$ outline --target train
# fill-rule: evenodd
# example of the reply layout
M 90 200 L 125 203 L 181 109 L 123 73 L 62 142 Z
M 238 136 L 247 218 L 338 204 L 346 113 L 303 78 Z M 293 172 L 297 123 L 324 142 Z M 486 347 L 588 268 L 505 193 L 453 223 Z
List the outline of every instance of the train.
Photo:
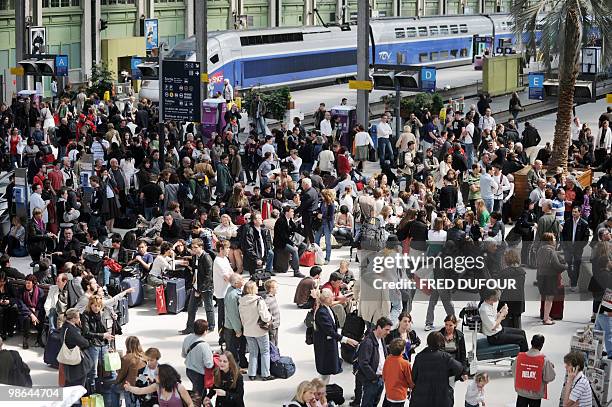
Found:
M 354 77 L 357 70 L 357 24 L 352 24 L 338 25 L 291 27 L 265 29 L 220 31 L 208 33 L 208 75 L 215 92 L 222 90 L 226 78 L 236 90 L 242 91 L 254 88 L 261 89 L 284 86 L 291 88 L 313 86 Z M 513 21 L 509 14 L 471 15 L 379 18 L 370 20 L 370 63 L 419 65 L 439 68 L 471 64 L 475 55 L 482 54 L 486 48 L 507 49 L 516 46 Z M 190 37 L 177 44 L 165 57 L 166 59 L 195 61 L 196 37 Z M 156 102 L 158 98 L 158 80 L 148 80 L 142 82 L 140 96 Z M 477 43 L 477 38 L 488 38 L 485 42 Z M 540 33 L 536 30 L 536 42 Z

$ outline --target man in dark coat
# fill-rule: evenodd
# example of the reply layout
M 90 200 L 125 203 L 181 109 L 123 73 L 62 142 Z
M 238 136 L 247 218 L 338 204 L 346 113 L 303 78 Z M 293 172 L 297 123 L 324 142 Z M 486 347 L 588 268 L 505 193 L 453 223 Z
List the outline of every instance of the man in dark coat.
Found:
M 218 201 L 224 200 L 224 198 L 228 192 L 231 192 L 234 184 L 234 180 L 232 176 L 228 166 L 229 162 L 229 156 L 225 154 L 220 157 L 221 160 L 217 168 L 217 175 L 216 188 L 215 193 Z
M 590 231 L 588 222 L 581 217 L 581 207 L 575 206 L 572 210 L 572 214 L 571 218 L 565 221 L 561 234 L 561 244 L 563 248 L 565 260 L 568 265 L 568 273 L 571 285 L 570 290 L 574 291 L 577 285 L 584 248 L 587 244 L 590 236 Z
M 3 342 L 0 338 L 0 384 L 24 387 L 32 387 L 32 380 L 30 374 L 30 368 L 22 359 L 18 351 L 12 350 L 7 350 L 3 349 Z
M 303 178 L 301 183 L 302 191 L 298 202 L 299 206 L 296 211 L 302 218 L 302 223 L 304 227 L 304 231 L 307 242 L 312 243 L 314 242 L 314 236 L 312 228 L 313 213 L 316 212 L 319 207 L 319 195 L 316 189 L 312 187 L 312 181 L 308 178 Z
M 250 223 L 245 226 L 244 238 L 241 243 L 241 247 L 243 254 L 243 261 L 244 269 L 252 274 L 258 270 L 268 266 L 267 259 L 273 249 L 269 231 L 263 225 L 262 215 L 258 212 L 254 212 Z M 271 271 L 270 267 L 267 271 Z
M 299 248 L 292 240 L 293 235 L 297 232 L 297 227 L 293 221 L 294 213 L 294 209 L 289 206 L 285 206 L 283 209 L 283 213 L 276 222 L 274 228 L 274 238 L 273 242 L 276 249 L 289 251 L 291 255 L 291 264 L 295 277 L 304 278 L 305 276 L 299 271 Z
M 384 386 L 382 375 L 382 369 L 385 361 L 380 359 L 380 351 L 386 357 L 388 352 L 385 343 L 385 337 L 390 333 L 392 326 L 392 321 L 385 317 L 380 317 L 376 323 L 374 329 L 369 332 L 360 344 L 357 357 L 358 363 L 356 378 L 363 386 L 363 395 L 361 401 L 361 406 L 366 407 L 374 407 L 378 405 Z
M 190 264 L 193 271 L 193 288 L 190 293 L 187 307 L 188 317 L 185 329 L 178 333 L 185 335 L 193 333 L 195 317 L 197 311 L 203 300 L 205 308 L 209 331 L 213 332 L 215 327 L 215 323 L 213 301 L 213 279 L 212 275 L 213 269 L 213 262 L 209 254 L 204 251 L 204 246 L 201 239 L 194 239 L 192 242 L 192 258 Z
M 427 342 L 428 347 L 419 353 L 415 358 L 412 370 L 412 375 L 415 386 L 412 392 L 410 403 L 410 407 L 428 407 L 432 406 L 441 407 L 452 407 L 454 403 L 454 391 L 449 384 L 449 377 L 455 377 L 461 374 L 464 368 L 462 364 L 456 360 L 449 354 L 443 351 L 445 342 L 444 336 L 439 332 L 433 332 L 428 335 Z

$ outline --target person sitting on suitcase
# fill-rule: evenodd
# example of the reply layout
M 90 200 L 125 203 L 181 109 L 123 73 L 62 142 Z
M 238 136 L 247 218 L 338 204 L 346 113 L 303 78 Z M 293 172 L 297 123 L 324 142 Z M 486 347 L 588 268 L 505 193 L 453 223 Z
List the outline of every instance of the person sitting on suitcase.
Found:
M 526 335 L 524 330 L 502 326 L 501 323 L 506 317 L 508 313 L 508 308 L 505 304 L 498 313 L 497 303 L 499 302 L 500 292 L 494 289 L 489 289 L 484 294 L 484 299 L 479 308 L 479 312 L 482 323 L 482 331 L 487 337 L 488 342 L 492 345 L 518 344 L 521 352 L 527 352 L 528 346 Z
M 137 247 L 137 251 L 133 259 L 128 262 L 127 265 L 135 267 L 139 272 L 140 276 L 146 277 L 154 261 L 154 258 L 152 254 L 148 252 L 148 246 L 146 242 L 140 241 Z
M 49 322 L 50 331 L 54 330 L 56 326 L 61 325 L 65 313 L 68 308 L 69 301 L 68 297 L 69 293 L 67 289 L 68 277 L 66 273 L 60 273 L 56 279 L 56 284 L 50 287 L 44 304 L 45 314 Z
M 294 272 L 294 276 L 301 278 L 306 277 L 299 271 L 299 248 L 293 242 L 291 238 L 298 229 L 293 220 L 295 210 L 289 206 L 285 206 L 283 209 L 283 213 L 279 218 L 275 224 L 274 231 L 274 247 L 280 249 L 284 249 L 290 252 L 291 256 L 291 266 Z
M 74 238 L 74 232 L 70 227 L 63 230 L 63 238 L 61 238 L 55 252 L 52 255 L 52 262 L 61 270 L 67 261 L 76 261 L 81 255 L 81 243 Z
M 164 279 L 166 276 L 166 271 L 173 269 L 174 267 L 172 244 L 167 242 L 163 242 L 160 247 L 160 253 L 156 257 L 150 269 L 148 276 L 148 282 L 152 287 L 156 287 L 160 285 L 165 285 Z

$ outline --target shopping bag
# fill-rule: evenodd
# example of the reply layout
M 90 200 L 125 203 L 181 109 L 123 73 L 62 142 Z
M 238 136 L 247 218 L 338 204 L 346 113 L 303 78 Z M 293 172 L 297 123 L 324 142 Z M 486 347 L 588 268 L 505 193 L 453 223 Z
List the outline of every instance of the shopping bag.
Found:
M 105 371 L 115 371 L 121 368 L 121 360 L 120 355 L 116 352 L 108 352 L 104 354 L 104 367 Z
M 302 255 L 299 260 L 299 262 L 300 266 L 307 267 L 311 267 L 315 265 L 315 253 L 314 251 L 306 250 Z
M 89 397 L 89 407 L 105 407 L 103 396 L 100 394 L 91 394 Z
M 165 293 L 165 289 L 163 285 L 159 285 L 161 286 L 156 287 L 156 306 L 158 314 L 165 314 L 167 313 L 166 302 Z

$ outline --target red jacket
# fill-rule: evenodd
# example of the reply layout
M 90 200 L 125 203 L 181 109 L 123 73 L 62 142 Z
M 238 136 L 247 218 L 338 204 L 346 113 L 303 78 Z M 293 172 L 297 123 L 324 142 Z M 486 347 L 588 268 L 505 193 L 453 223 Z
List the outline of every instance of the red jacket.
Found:
M 57 169 L 52 170 L 47 176 L 51 183 L 52 188 L 56 191 L 59 191 L 60 188 L 64 186 L 64 179 L 61 171 Z
M 350 173 L 351 169 L 351 166 L 349 161 L 347 157 L 343 154 L 339 154 L 337 157 L 337 161 L 338 173 L 339 176 Z

